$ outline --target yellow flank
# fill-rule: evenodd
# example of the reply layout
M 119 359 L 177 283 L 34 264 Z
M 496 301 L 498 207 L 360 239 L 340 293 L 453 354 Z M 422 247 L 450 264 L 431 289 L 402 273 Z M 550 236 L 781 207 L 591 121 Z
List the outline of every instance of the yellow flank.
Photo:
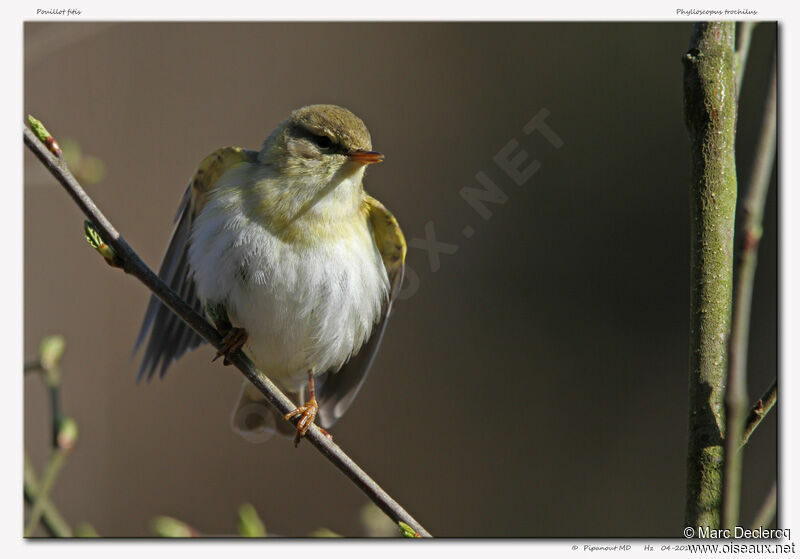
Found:
M 219 178 L 236 164 L 244 162 L 257 163 L 257 153 L 240 147 L 224 147 L 216 150 L 205 158 L 200 164 L 191 182 L 192 202 L 192 210 L 194 218 L 201 211 L 207 200 L 207 195 Z
M 405 238 L 396 219 L 385 207 L 382 203 L 369 195 L 365 195 L 362 205 L 362 209 L 367 215 L 372 225 L 376 243 L 390 279 L 394 277 L 403 267 L 407 249 Z

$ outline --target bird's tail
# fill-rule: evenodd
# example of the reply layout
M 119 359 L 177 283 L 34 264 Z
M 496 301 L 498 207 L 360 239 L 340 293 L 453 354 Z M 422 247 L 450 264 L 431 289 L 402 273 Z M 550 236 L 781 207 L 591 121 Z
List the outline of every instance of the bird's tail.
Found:
M 244 380 L 240 395 L 231 415 L 231 427 L 238 434 L 250 442 L 257 443 L 264 442 L 272 437 L 276 433 L 285 436 L 293 436 L 296 432 L 295 426 L 290 422 L 285 420 L 282 414 L 277 410 L 266 400 L 261 392 L 249 381 Z M 302 400 L 302 395 L 287 393 L 290 399 L 296 402 Z

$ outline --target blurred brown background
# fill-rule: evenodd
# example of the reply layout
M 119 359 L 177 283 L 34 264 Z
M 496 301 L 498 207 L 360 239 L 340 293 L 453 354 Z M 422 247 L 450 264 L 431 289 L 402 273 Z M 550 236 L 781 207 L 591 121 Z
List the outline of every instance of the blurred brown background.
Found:
M 690 23 L 552 24 L 28 23 L 25 27 L 25 111 L 41 118 L 58 138 L 70 137 L 106 163 L 107 175 L 88 192 L 150 266 L 158 267 L 184 187 L 201 158 L 225 144 L 255 148 L 292 109 L 311 103 L 340 103 L 364 119 L 387 162 L 369 170 L 366 187 L 395 213 L 409 239 L 424 238 L 426 223 L 433 222 L 437 239 L 458 246 L 433 273 L 425 250 L 410 248 L 407 261 L 420 280 L 417 292 L 397 305 L 380 354 L 359 397 L 334 430 L 336 441 L 434 534 L 442 536 L 622 536 L 679 537 L 683 519 L 688 369 L 688 141 L 682 117 L 682 55 L 688 44 Z M 366 498 L 307 443 L 295 450 L 287 439 L 252 445 L 233 434 L 227 422 L 242 379 L 236 370 L 212 363 L 208 346 L 182 359 L 163 380 L 137 385 L 131 351 L 149 295 L 138 282 L 106 266 L 84 241 L 81 213 L 27 151 L 25 155 L 25 357 L 33 357 L 42 335 L 61 332 L 69 343 L 63 361 L 63 407 L 80 424 L 80 440 L 54 491 L 54 499 L 68 519 L 89 521 L 105 536 L 144 536 L 154 515 L 175 515 L 208 534 L 234 533 L 236 506 L 252 501 L 271 532 L 303 536 L 321 525 L 347 535 L 362 534 L 357 515 Z M 777 372 L 777 207 L 775 184 L 771 186 L 756 283 L 749 376 L 751 399 L 758 397 Z M 741 100 L 737 145 L 741 184 L 749 171 L 777 27 L 762 23 L 755 32 Z M 743 518 L 748 523 L 776 475 L 776 414 L 771 415 L 753 438 L 745 456 Z M 36 378 L 25 379 L 25 445 L 39 469 L 46 458 L 48 425 L 46 393 Z M 485 222 L 458 194 L 482 170 L 510 197 Z M 542 167 L 520 188 L 493 163 L 493 156 L 512 138 Z M 565 142 L 559 150 L 521 128 L 542 109 L 550 110 L 549 124 Z

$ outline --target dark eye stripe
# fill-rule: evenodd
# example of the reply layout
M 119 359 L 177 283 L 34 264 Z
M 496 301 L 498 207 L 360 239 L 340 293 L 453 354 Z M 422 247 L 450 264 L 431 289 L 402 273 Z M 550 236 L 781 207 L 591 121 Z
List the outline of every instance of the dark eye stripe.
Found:
M 334 152 L 344 152 L 343 146 L 335 142 L 328 136 L 316 134 L 306 128 L 299 126 L 294 126 L 291 131 L 291 135 L 297 138 L 301 138 L 306 139 L 321 149 L 328 150 Z

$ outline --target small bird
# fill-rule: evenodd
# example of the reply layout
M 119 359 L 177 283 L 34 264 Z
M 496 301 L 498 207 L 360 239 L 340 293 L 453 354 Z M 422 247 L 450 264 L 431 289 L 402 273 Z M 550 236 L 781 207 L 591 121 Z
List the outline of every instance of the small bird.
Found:
M 385 156 L 372 150 L 371 137 L 364 123 L 349 110 L 333 105 L 312 105 L 297 109 L 270 134 L 259 152 L 231 146 L 217 150 L 202 161 L 184 195 L 175 219 L 176 225 L 158 275 L 187 302 L 210 319 L 223 337 L 225 360 L 240 349 L 298 405 L 298 409 L 282 417 L 247 380 L 231 419 L 235 430 L 244 436 L 254 432 L 278 432 L 295 436 L 295 446 L 317 418 L 321 429 L 329 429 L 346 411 L 360 389 L 378 349 L 403 278 L 406 244 L 397 220 L 383 205 L 364 191 L 362 183 L 367 165 L 381 162 Z M 155 297 L 151 298 L 136 345 L 136 350 L 149 335 L 138 377 L 152 378 L 157 369 L 162 378 L 171 363 L 204 341 Z M 263 402 L 263 414 L 242 413 Z M 287 420 L 299 416 L 296 427 Z

